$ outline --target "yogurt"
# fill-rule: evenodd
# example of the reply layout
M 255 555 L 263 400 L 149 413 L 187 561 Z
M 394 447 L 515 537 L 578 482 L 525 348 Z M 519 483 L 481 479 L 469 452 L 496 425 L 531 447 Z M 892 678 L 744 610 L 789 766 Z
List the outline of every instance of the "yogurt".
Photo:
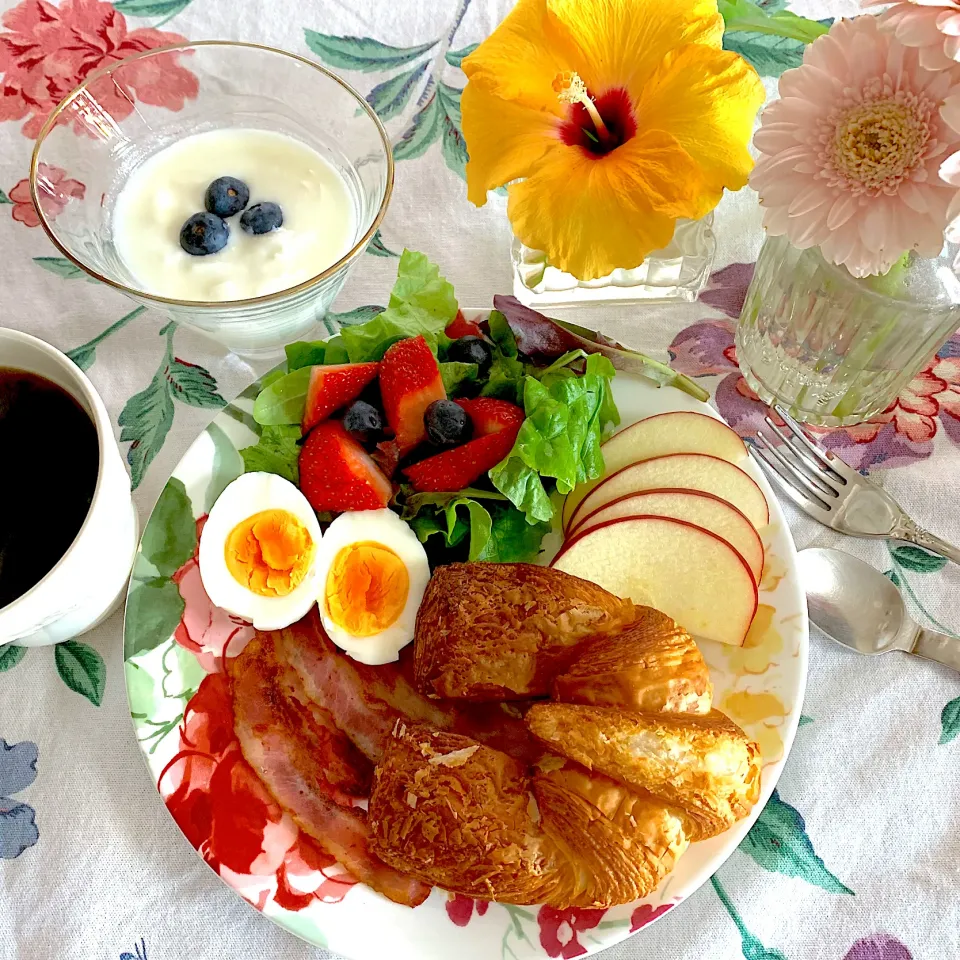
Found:
M 135 169 L 117 196 L 113 219 L 114 242 L 118 253 L 138 285 L 147 292 L 174 299 L 201 301 L 225 301 L 252 298 L 283 290 L 315 276 L 344 256 L 356 240 L 356 212 L 345 180 L 331 164 L 305 144 L 283 134 L 257 129 L 226 129 L 192 135 L 158 152 Z M 249 206 L 267 200 L 281 205 L 284 225 L 264 235 L 250 235 L 240 228 L 240 213 L 226 220 L 231 233 L 225 249 L 207 256 L 191 256 L 180 247 L 179 230 L 190 215 L 204 210 L 204 194 L 209 183 L 223 175 L 242 179 L 250 189 Z

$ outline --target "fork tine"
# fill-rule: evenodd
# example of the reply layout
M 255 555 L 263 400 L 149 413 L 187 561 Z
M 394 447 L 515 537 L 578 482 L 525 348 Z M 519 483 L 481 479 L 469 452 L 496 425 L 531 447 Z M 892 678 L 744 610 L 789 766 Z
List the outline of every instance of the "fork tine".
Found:
M 807 477 L 803 470 L 786 458 L 770 442 L 763 434 L 757 433 L 757 439 L 759 448 L 768 455 L 767 459 L 771 466 L 775 464 L 781 468 L 777 472 L 795 488 L 805 493 L 823 506 L 828 512 L 832 508 L 827 496 L 837 499 L 838 494 L 834 492 L 828 494 L 821 488 L 814 485 Z
M 751 446 L 751 452 L 760 467 L 769 480 L 802 511 L 825 525 L 830 526 L 831 522 L 831 515 L 829 511 L 815 504 L 809 499 L 799 494 L 791 484 L 781 475 L 779 471 L 764 455 L 764 451 Z
M 774 405 L 773 409 L 779 415 L 796 439 L 823 464 L 825 468 L 833 472 L 839 480 L 845 483 L 847 479 L 844 470 L 855 473 L 850 467 L 841 460 L 821 448 L 809 438 L 801 425 L 780 405 Z
M 832 469 L 822 467 L 819 462 L 806 454 L 801 446 L 797 444 L 780 429 L 768 415 L 765 419 L 766 425 L 793 453 L 800 467 L 804 468 L 807 472 L 809 479 L 819 486 L 823 486 L 823 493 L 833 497 L 841 492 L 840 487 L 845 486 L 846 482 L 839 478 L 833 482 L 830 481 L 837 476 Z

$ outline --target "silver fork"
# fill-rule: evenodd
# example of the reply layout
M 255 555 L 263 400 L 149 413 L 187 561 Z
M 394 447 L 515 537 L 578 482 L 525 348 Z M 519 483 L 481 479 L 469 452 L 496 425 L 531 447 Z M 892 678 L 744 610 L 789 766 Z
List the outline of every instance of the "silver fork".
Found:
M 776 405 L 774 409 L 786 425 L 785 429 L 779 427 L 768 415 L 765 419 L 766 432 L 758 429 L 755 443 L 749 445 L 752 454 L 773 484 L 800 509 L 819 522 L 842 533 L 856 537 L 889 539 L 909 542 L 960 564 L 960 549 L 916 524 L 890 495 L 850 467 L 831 452 L 821 449 L 783 409 Z M 782 446 L 776 446 L 773 437 L 781 440 Z

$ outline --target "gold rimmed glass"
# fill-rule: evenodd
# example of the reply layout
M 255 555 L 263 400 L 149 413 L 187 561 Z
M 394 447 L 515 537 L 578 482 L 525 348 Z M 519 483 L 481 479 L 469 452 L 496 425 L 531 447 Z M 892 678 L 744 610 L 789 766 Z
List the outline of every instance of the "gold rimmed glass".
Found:
M 297 55 L 260 45 L 226 41 L 204 41 L 146 51 L 96 72 L 59 104 L 39 134 L 32 157 L 30 185 L 42 226 L 65 257 L 93 277 L 248 356 L 267 356 L 292 340 L 310 336 L 343 285 L 348 271 L 363 253 L 384 216 L 393 186 L 394 166 L 388 136 L 374 112 L 359 93 L 330 71 Z M 117 196 L 133 170 L 148 157 L 191 134 L 235 128 L 260 129 L 285 134 L 313 148 L 342 175 L 354 206 L 356 227 L 350 250 L 334 264 L 317 263 L 316 275 L 290 288 L 252 299 L 214 302 L 175 300 L 141 288 L 115 248 L 113 218 Z M 189 71 L 197 83 L 186 82 L 182 71 Z M 67 189 L 66 180 L 84 185 Z

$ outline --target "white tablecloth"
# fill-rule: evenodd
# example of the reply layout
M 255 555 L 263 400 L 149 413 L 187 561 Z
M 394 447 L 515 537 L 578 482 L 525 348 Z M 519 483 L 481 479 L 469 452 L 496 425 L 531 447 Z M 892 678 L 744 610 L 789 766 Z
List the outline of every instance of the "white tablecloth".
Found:
M 897 656 L 862 660 L 813 636 L 805 717 L 778 789 L 774 833 L 754 836 L 687 904 L 603 956 L 616 960 L 943 960 L 960 956 L 960 676 L 930 664 Z M 77 658 L 50 648 L 0 652 L 0 959 L 5 960 L 271 960 L 326 956 L 290 936 L 245 904 L 198 859 L 163 806 L 139 756 L 124 695 L 120 613 L 82 641 L 102 657 Z M 485 37 L 509 9 L 507 0 L 273 1 L 100 0 L 1 0 L 0 70 L 7 70 L 0 105 L 0 323 L 39 335 L 84 361 L 118 428 L 128 404 L 174 356 L 207 368 L 224 400 L 235 396 L 258 372 L 183 328 L 161 337 L 164 318 L 147 311 L 124 323 L 134 304 L 70 271 L 38 228 L 24 188 L 37 118 L 78 76 L 105 59 L 182 37 L 252 39 L 310 56 L 306 32 L 372 38 L 401 48 L 444 37 L 463 15 L 450 49 L 460 49 Z M 684 371 L 705 377 L 721 411 L 745 433 L 756 425 L 759 409 L 737 376 L 731 327 L 761 239 L 755 196 L 747 190 L 724 200 L 718 212 L 718 270 L 702 304 L 583 313 L 583 321 L 665 359 L 670 345 Z M 960 466 L 960 337 L 913 383 L 884 423 L 836 438 L 850 461 L 873 472 L 925 525 L 960 543 L 956 477 Z M 509 292 L 508 230 L 502 197 L 479 210 L 468 205 L 456 162 L 438 140 L 419 157 L 398 161 L 396 192 L 381 233 L 384 248 L 423 250 L 440 263 L 465 305 L 487 305 L 494 292 Z M 960 572 L 913 551 L 847 540 L 790 513 L 798 545 L 839 544 L 899 578 L 920 621 L 960 631 Z M 214 411 L 177 401 L 168 431 L 153 430 L 146 471 L 134 494 L 143 522 L 174 464 Z M 335 310 L 383 301 L 396 271 L 395 257 L 369 254 L 353 273 Z M 25 91 L 17 84 L 29 69 L 30 43 L 45 61 L 46 85 Z M 798 9 L 818 18 L 852 12 L 852 4 L 821 0 Z M 381 74 L 343 71 L 365 94 L 384 78 Z M 416 108 L 413 102 L 386 124 L 399 139 Z M 563 930 L 562 956 L 577 956 L 577 941 Z M 134 422 L 124 437 L 124 452 L 148 424 Z M 444 81 L 460 87 L 463 74 L 446 64 Z M 0 469 L 8 469 L 16 452 L 3 450 Z

